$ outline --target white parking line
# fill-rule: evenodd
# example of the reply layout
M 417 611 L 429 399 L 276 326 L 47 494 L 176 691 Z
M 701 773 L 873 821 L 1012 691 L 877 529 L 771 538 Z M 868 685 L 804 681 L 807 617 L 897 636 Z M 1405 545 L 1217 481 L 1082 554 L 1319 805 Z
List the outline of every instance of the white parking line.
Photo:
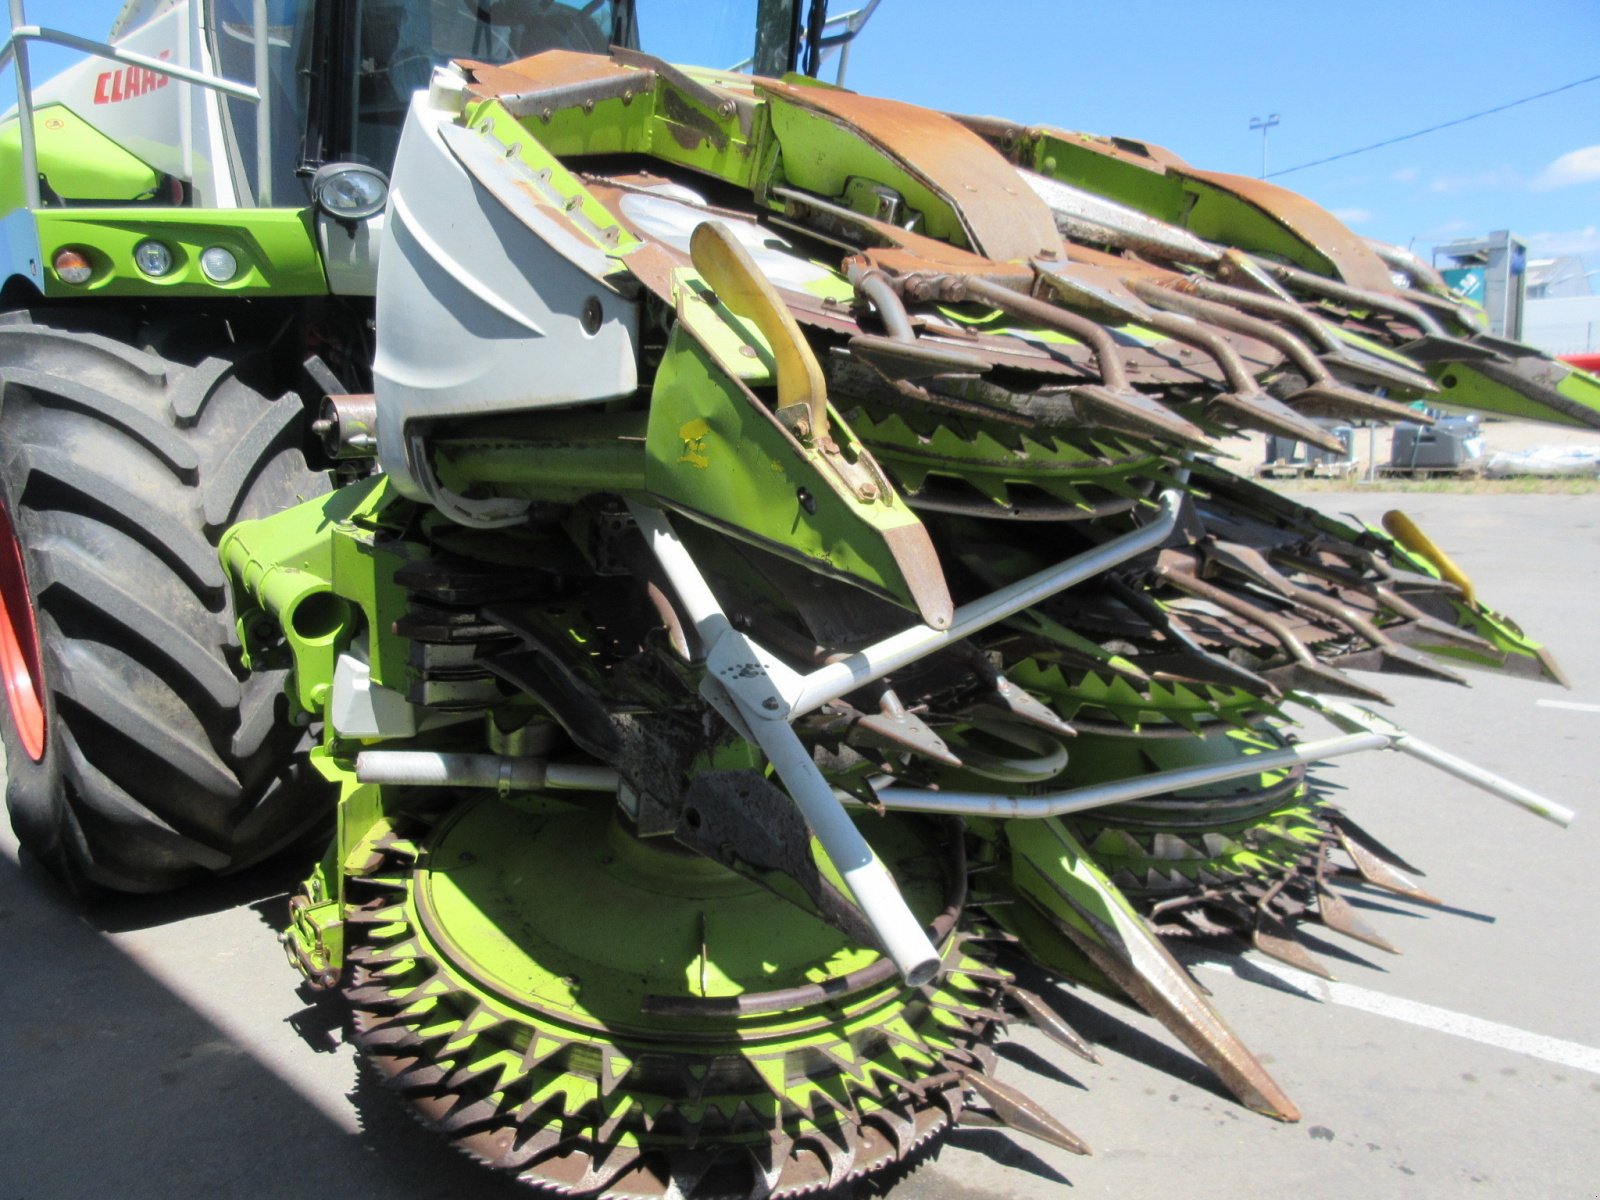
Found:
M 1600 713 L 1600 704 L 1585 703 L 1548 699 L 1540 699 L 1536 701 L 1536 705 L 1542 707 L 1573 711 L 1593 713 Z
M 1314 999 L 1335 1004 L 1515 1052 L 1574 1069 L 1600 1074 L 1600 1049 L 1575 1042 L 1554 1038 L 1435 1006 L 1388 995 L 1351 984 L 1326 981 L 1290 967 L 1253 956 L 1248 961 L 1249 970 L 1268 973 Z M 1236 963 L 1244 960 L 1225 961 L 1199 960 L 1190 965 L 1229 973 L 1248 980 L 1250 972 L 1240 970 Z

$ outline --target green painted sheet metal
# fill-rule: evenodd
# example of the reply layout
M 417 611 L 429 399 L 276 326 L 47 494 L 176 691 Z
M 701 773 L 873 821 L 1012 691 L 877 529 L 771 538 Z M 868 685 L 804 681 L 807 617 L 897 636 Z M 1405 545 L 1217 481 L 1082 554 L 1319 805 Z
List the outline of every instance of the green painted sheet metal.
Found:
M 861 139 L 853 131 L 823 113 L 763 90 L 764 109 L 781 152 L 778 170 L 782 181 L 826 198 L 844 197 L 849 179 L 860 177 L 891 188 L 902 196 L 909 212 L 922 215 L 920 231 L 965 249 L 970 245 L 958 211 L 895 157 Z
M 744 387 L 720 369 L 714 357 L 680 324 L 675 329 L 656 379 L 649 420 L 646 479 L 650 492 L 671 506 L 741 538 L 836 576 L 843 576 L 911 607 L 911 591 L 885 538 L 900 529 L 921 526 L 917 516 L 884 483 L 872 501 L 848 494 L 815 445 L 803 446 L 783 430 Z M 837 414 L 830 411 L 834 439 L 849 452 L 855 440 Z
M 557 155 L 583 151 L 557 150 L 544 140 L 555 133 L 542 127 L 537 121 L 520 122 L 497 100 L 478 105 L 471 115 L 469 126 L 496 143 L 502 152 L 517 159 L 534 172 L 567 212 L 580 212 L 585 222 L 573 222 L 573 227 L 607 252 L 623 254 L 641 244 L 638 238 L 622 225 L 605 205 L 595 198 Z M 593 117 L 586 122 L 597 134 L 608 129 L 616 135 L 615 152 L 634 150 L 637 138 L 630 132 L 630 116 L 624 112 L 614 128 Z M 646 105 L 641 99 L 630 106 L 642 112 Z M 599 231 L 600 237 L 593 237 L 584 226 Z M 583 115 L 585 109 L 568 110 Z M 536 199 L 548 198 L 532 192 Z M 620 100 L 605 103 L 622 104 Z
M 1102 149 L 1105 139 L 1056 131 L 1033 131 L 1026 140 L 1024 165 L 1049 177 L 1095 192 L 1163 221 L 1185 228 L 1197 236 L 1262 254 L 1275 255 L 1318 274 L 1337 275 L 1332 260 L 1263 211 L 1234 194 L 1205 181 L 1167 170 L 1153 159 L 1148 167 Z
M 53 192 L 69 201 L 134 202 L 153 197 L 162 175 L 61 104 L 40 106 L 33 116 L 39 171 Z M 22 185 L 19 119 L 14 117 L 0 124 L 0 212 L 9 212 L 25 204 Z
M 44 209 L 36 214 L 41 250 L 46 266 L 45 295 L 66 298 L 91 295 L 129 297 L 304 296 L 325 294 L 328 288 L 309 210 L 283 209 L 212 210 L 140 207 Z M 133 250 L 137 244 L 151 237 L 165 243 L 174 255 L 174 268 L 160 279 L 147 276 L 134 265 Z M 62 248 L 80 249 L 91 261 L 95 272 L 87 284 L 73 285 L 61 281 L 48 266 L 55 253 Z M 200 253 L 215 245 L 231 251 L 240 266 L 237 276 L 227 283 L 214 283 L 200 271 Z
M 642 495 L 645 490 L 645 453 L 646 414 L 636 411 L 612 413 L 592 412 L 543 412 L 525 422 L 528 428 L 503 429 L 495 435 L 441 436 L 430 441 L 436 473 L 443 487 L 462 495 L 483 484 L 493 487 L 495 494 L 545 501 L 568 502 L 599 492 Z
M 627 99 L 617 97 L 541 111 L 518 119 L 497 100 L 484 101 L 468 109 L 467 125 L 480 128 L 487 120 L 503 131 L 509 123 L 540 144 L 539 151 L 525 145 L 517 150 L 527 162 L 543 156 L 566 158 L 597 155 L 642 154 L 718 177 L 740 186 L 749 187 L 765 130 L 758 121 L 747 134 L 735 112 L 707 110 L 694 96 L 658 75 L 655 85 Z M 496 135 L 509 145 L 515 140 Z
M 320 718 L 328 699 L 337 658 L 363 628 L 368 632 L 370 664 L 374 681 L 404 693 L 409 642 L 394 633 L 394 620 L 404 612 L 404 593 L 394 581 L 394 573 L 411 555 L 425 552 L 404 542 L 379 536 L 394 509 L 409 511 L 411 506 L 392 491 L 386 477 L 376 476 L 267 517 L 235 524 L 224 536 L 218 551 L 234 588 L 238 630 L 247 665 L 256 670 L 273 665 L 293 666 L 289 695 L 301 712 Z
M 1551 383 L 1525 390 L 1500 381 L 1484 371 L 1466 363 L 1444 363 L 1430 366 L 1429 373 L 1441 387 L 1437 403 L 1514 418 L 1588 429 L 1600 427 L 1600 377 L 1552 361 L 1542 362 L 1538 366 Z M 1549 394 L 1551 403 L 1538 398 L 1540 391 Z

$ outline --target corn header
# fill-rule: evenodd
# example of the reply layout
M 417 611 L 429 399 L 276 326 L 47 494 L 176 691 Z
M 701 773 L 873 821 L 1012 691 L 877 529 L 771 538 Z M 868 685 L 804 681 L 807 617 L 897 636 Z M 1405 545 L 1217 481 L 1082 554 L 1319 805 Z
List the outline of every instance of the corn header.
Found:
M 1461 684 L 1474 668 L 1562 682 L 1558 666 L 1401 513 L 1363 529 L 1308 509 L 1228 469 L 1241 432 L 1330 444 L 1324 419 L 1416 419 L 1409 402 L 1600 427 L 1600 380 L 1485 332 L 1481 315 L 1411 255 L 1361 240 L 1316 206 L 1272 184 L 1200 170 L 1153 144 L 919 109 L 819 82 L 816 63 L 856 25 L 782 0 L 754 5 L 748 71 L 690 69 L 647 53 L 667 14 L 625 3 L 134 2 L 97 60 L 33 89 L 3 136 L 8 311 L 0 326 L 4 511 L 0 580 L 11 817 L 27 849 L 80 891 L 160 889 L 245 865 L 320 831 L 328 850 L 289 905 L 283 945 L 311 986 L 343 993 L 360 1050 L 426 1122 L 483 1163 L 555 1193 L 636 1197 L 792 1196 L 906 1169 L 951 1126 L 993 1122 L 1084 1153 L 1068 1123 L 995 1073 L 1006 1024 L 1030 1020 L 1069 1052 L 1094 1058 L 1051 999 L 1078 986 L 1149 1010 L 1249 1108 L 1288 1121 L 1299 1111 L 1167 948 L 1172 938 L 1231 939 L 1324 974 L 1295 932 L 1306 921 L 1387 950 L 1340 893 L 1353 882 L 1430 904 L 1414 869 L 1320 793 L 1308 768 L 1346 753 L 1396 750 L 1563 824 L 1571 813 L 1377 716 L 1384 672 Z M 11 45 L 56 39 L 19 19 Z M 1297 736 L 1306 713 L 1337 732 Z

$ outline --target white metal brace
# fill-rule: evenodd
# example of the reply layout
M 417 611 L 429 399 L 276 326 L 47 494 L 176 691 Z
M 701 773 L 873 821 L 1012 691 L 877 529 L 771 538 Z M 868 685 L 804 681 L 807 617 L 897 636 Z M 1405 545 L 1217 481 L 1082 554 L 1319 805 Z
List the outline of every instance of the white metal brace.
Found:
M 877 934 L 883 948 L 910 986 L 926 984 L 938 971 L 939 956 L 884 865 L 856 827 L 790 723 L 799 716 L 1109 568 L 1159 546 L 1175 527 L 1182 500 L 1181 491 L 1167 490 L 1150 522 L 1105 544 L 958 609 L 948 630 L 918 624 L 830 665 L 802 676 L 730 624 L 714 593 L 662 510 L 631 502 L 629 508 L 707 651 L 707 672 L 701 694 L 741 732 L 760 747 Z

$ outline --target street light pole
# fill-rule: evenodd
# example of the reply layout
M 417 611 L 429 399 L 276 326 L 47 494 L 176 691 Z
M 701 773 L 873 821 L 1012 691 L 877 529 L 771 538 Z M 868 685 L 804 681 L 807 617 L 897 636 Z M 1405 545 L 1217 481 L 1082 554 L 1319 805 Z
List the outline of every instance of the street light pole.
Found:
M 1280 123 L 1280 114 L 1273 113 L 1266 118 L 1253 117 L 1250 122 L 1249 129 L 1253 131 L 1260 130 L 1262 139 L 1262 152 L 1260 177 L 1265 178 L 1267 171 L 1267 148 L 1268 130 Z

